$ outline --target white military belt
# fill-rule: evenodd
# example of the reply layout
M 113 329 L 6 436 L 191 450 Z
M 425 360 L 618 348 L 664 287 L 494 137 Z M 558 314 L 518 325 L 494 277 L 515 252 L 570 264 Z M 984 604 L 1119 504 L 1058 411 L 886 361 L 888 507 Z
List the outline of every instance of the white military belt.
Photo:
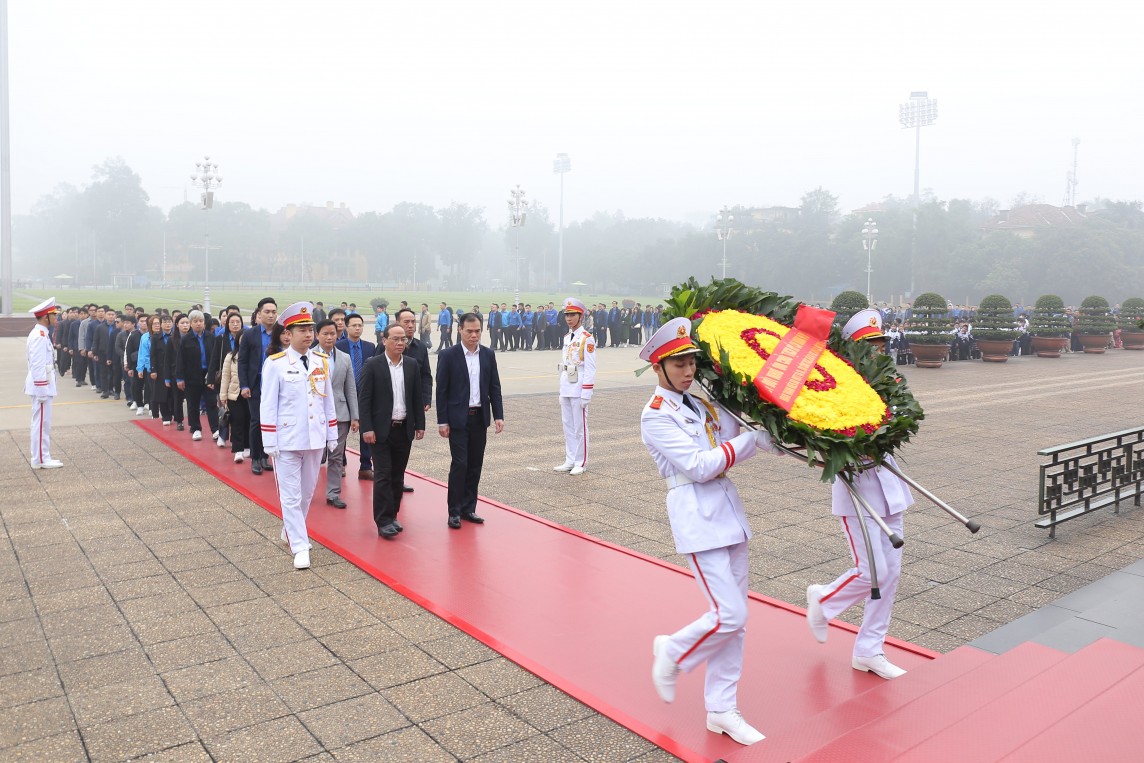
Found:
M 689 477 L 686 474 L 678 473 L 664 478 L 669 490 L 684 485 L 697 483 L 697 481 Z M 715 479 L 719 479 L 725 477 L 727 473 L 723 472 L 716 476 Z

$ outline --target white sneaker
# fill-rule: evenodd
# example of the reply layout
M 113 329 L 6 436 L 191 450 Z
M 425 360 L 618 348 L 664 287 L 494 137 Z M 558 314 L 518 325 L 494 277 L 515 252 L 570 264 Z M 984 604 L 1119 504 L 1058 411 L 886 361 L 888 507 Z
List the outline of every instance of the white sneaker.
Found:
M 162 425 L 162 426 L 167 427 L 171 425 L 171 421 L 169 420 L 163 420 Z
M 713 732 L 730 736 L 733 740 L 743 745 L 751 745 L 765 739 L 764 735 L 745 721 L 737 708 L 726 712 L 707 712 L 707 729 Z
M 822 610 L 821 601 L 823 585 L 812 585 L 807 588 L 807 604 L 806 619 L 809 627 L 815 639 L 820 643 L 825 643 L 828 635 L 828 621 Z
M 294 568 L 299 570 L 304 569 L 308 569 L 310 566 L 310 560 L 308 550 L 304 550 L 295 554 L 293 564 Z
M 191 439 L 194 441 L 202 441 L 202 435 L 201 431 L 196 431 L 192 433 Z
M 672 703 L 675 697 L 675 687 L 678 674 L 680 669 L 677 663 L 670 659 L 666 653 L 668 635 L 658 635 L 653 640 L 653 661 L 652 676 L 653 684 L 658 695 L 665 703 Z
M 150 411 L 150 408 L 149 403 L 145 403 L 143 406 L 143 410 L 148 411 Z
M 577 465 L 572 468 L 569 473 L 572 475 L 578 475 L 582 474 L 586 471 L 586 467 Z
M 227 443 L 225 439 L 221 437 L 217 437 L 217 444 L 219 448 L 224 447 Z
M 856 656 L 852 658 L 852 667 L 857 670 L 865 672 L 872 672 L 884 679 L 892 679 L 904 675 L 907 671 L 889 662 L 883 654 L 870 657 L 858 657 Z
M 242 457 L 245 458 L 249 458 L 250 456 L 250 450 L 245 448 L 242 452 Z
M 49 459 L 48 461 L 41 463 L 33 462 L 31 465 L 33 469 L 53 469 L 60 468 L 64 465 L 61 461 L 54 459 Z
M 141 416 L 145 414 L 146 413 L 146 409 L 142 407 L 140 407 L 136 409 L 136 416 Z
M 138 406 L 133 402 L 131 402 L 128 406 L 129 411 L 130 410 L 136 410 Z
M 564 464 L 554 467 L 553 471 L 558 472 L 570 472 L 574 468 L 574 464 L 569 462 L 564 463 Z
M 234 454 L 234 459 L 233 459 L 235 463 L 242 463 L 244 460 L 243 455 L 240 451 Z

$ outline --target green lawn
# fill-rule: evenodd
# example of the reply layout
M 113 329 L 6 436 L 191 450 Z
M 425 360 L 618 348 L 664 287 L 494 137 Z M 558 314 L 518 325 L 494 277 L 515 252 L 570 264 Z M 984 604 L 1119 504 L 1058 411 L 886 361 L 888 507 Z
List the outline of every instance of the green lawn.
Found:
M 273 296 L 280 307 L 305 299 L 324 301 L 327 310 L 343 301 L 357 303 L 359 312 L 373 314 L 368 304 L 373 296 L 382 296 L 389 300 L 388 312 L 392 313 L 403 298 L 416 309 L 423 301 L 428 304 L 432 312 L 436 312 L 442 300 L 452 307 L 470 309 L 476 303 L 484 314 L 492 302 L 512 302 L 513 292 L 416 292 L 409 294 L 388 291 L 378 292 L 363 290 L 342 291 L 317 289 L 245 290 L 223 288 L 210 290 L 212 310 L 217 314 L 218 309 L 229 304 L 236 304 L 246 312 L 253 311 L 261 297 Z M 60 304 L 73 305 L 94 302 L 120 309 L 125 304 L 141 305 L 150 312 L 157 307 L 186 310 L 191 304 L 202 303 L 203 295 L 201 289 L 62 289 L 55 290 L 18 290 L 14 298 L 14 309 L 18 313 L 27 311 L 48 296 L 55 296 Z M 574 294 L 587 303 L 604 302 L 610 306 L 612 300 L 631 299 L 645 305 L 662 303 L 663 297 L 622 297 L 612 295 Z M 523 302 L 534 305 L 551 301 L 559 305 L 567 294 L 534 292 L 522 293 Z

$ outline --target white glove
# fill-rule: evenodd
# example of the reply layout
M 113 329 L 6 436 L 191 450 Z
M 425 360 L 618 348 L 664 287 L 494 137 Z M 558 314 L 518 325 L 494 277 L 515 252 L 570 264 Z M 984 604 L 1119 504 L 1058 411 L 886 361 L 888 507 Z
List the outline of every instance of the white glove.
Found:
M 264 451 L 266 455 L 272 458 L 277 458 L 279 454 L 278 448 L 265 447 Z
M 328 451 L 331 453 L 337 449 L 338 445 L 338 441 L 328 441 L 327 444 Z
M 756 444 L 759 449 L 776 455 L 782 452 L 775 444 L 773 439 L 767 430 L 759 429 L 754 432 Z

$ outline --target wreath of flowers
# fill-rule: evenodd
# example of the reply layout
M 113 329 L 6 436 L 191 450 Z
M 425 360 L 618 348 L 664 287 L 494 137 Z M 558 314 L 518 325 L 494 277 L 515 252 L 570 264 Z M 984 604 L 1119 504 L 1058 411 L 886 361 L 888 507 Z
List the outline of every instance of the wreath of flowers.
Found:
M 697 378 L 719 404 L 762 426 L 784 445 L 805 448 L 808 464 L 822 463 L 824 482 L 847 467 L 879 462 L 899 449 L 917 430 L 924 413 L 891 359 L 866 342 L 843 340 L 838 325 L 832 327 L 827 349 L 804 385 L 816 395 L 799 395 L 790 413 L 760 397 L 751 381 L 794 319 L 799 303 L 788 297 L 747 286 L 733 279 L 714 280 L 703 287 L 693 278 L 673 287 L 664 312 L 666 318 L 685 317 L 693 320 L 693 338 L 705 352 L 697 355 Z

